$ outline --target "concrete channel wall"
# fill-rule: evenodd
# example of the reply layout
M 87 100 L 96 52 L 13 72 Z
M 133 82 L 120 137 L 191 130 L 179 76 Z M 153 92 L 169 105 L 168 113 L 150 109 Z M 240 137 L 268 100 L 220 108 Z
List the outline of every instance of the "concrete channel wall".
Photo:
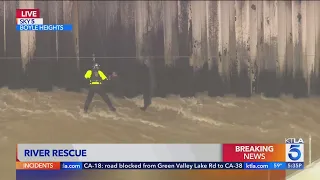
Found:
M 134 96 L 140 93 L 151 95 L 162 96 L 173 93 L 185 96 L 191 96 L 200 91 L 208 91 L 209 96 L 221 96 L 231 93 L 241 96 L 250 96 L 254 93 L 264 93 L 268 96 L 278 96 L 282 93 L 292 94 L 299 97 L 320 92 L 320 81 L 319 77 L 320 63 L 320 2 L 314 1 L 77 1 L 1 1 L 0 6 L 0 48 L 0 84 L 11 88 L 32 87 L 42 90 L 50 90 L 54 85 L 73 90 L 83 87 L 85 83 L 82 79 L 82 74 L 92 63 L 90 58 L 93 52 L 106 71 L 117 71 L 120 76 L 111 90 L 120 96 Z M 73 24 L 74 28 L 73 32 L 19 32 L 15 30 L 15 12 L 16 8 L 39 8 L 45 24 Z
M 318 180 L 320 175 L 320 159 L 319 159 L 313 163 L 309 165 L 303 170 L 293 174 L 285 179 L 290 180 Z

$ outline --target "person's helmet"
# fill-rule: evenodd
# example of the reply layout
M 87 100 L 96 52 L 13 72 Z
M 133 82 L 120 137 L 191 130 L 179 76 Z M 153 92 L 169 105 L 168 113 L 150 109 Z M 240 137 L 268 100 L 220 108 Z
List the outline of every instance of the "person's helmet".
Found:
M 101 67 L 100 66 L 98 63 L 94 63 L 94 64 L 92 68 L 96 70 L 97 70 Z

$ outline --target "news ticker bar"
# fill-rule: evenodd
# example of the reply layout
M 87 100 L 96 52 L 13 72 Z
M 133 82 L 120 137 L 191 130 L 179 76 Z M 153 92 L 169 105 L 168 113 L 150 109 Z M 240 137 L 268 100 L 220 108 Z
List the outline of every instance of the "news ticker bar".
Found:
M 304 169 L 304 163 L 302 162 L 297 163 L 287 162 L 16 162 L 16 169 L 19 170 L 220 170 L 218 169 L 225 170 L 300 170 Z
M 16 162 L 27 162 L 304 162 L 304 151 L 303 144 L 220 144 L 17 144 Z
M 16 25 L 16 30 L 19 31 L 72 31 L 73 28 L 72 24 L 56 24 L 52 25 L 46 24 L 34 24 L 30 25 Z

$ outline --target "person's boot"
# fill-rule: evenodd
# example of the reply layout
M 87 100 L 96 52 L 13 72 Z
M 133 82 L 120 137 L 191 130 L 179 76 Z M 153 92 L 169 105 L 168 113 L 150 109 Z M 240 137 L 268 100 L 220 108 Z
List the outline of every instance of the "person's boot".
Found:
M 84 108 L 84 113 L 88 113 L 88 108 Z
M 140 107 L 140 108 L 142 111 L 146 111 L 147 107 L 145 105 L 144 107 Z

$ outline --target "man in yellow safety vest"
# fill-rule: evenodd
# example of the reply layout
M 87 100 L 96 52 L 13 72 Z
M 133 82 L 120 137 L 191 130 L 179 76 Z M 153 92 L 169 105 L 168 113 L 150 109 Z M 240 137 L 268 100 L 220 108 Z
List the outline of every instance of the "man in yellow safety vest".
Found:
M 112 111 L 116 111 L 116 108 L 113 106 L 111 101 L 108 96 L 104 90 L 103 85 L 103 81 L 107 81 L 112 79 L 112 78 L 117 76 L 118 75 L 114 72 L 108 77 L 100 70 L 100 66 L 98 63 L 94 63 L 93 67 L 85 73 L 84 78 L 85 76 L 85 79 L 89 80 L 90 84 L 89 90 L 84 106 L 84 112 L 87 113 L 90 103 L 91 103 L 95 93 L 99 94 L 107 104 L 110 110 Z

